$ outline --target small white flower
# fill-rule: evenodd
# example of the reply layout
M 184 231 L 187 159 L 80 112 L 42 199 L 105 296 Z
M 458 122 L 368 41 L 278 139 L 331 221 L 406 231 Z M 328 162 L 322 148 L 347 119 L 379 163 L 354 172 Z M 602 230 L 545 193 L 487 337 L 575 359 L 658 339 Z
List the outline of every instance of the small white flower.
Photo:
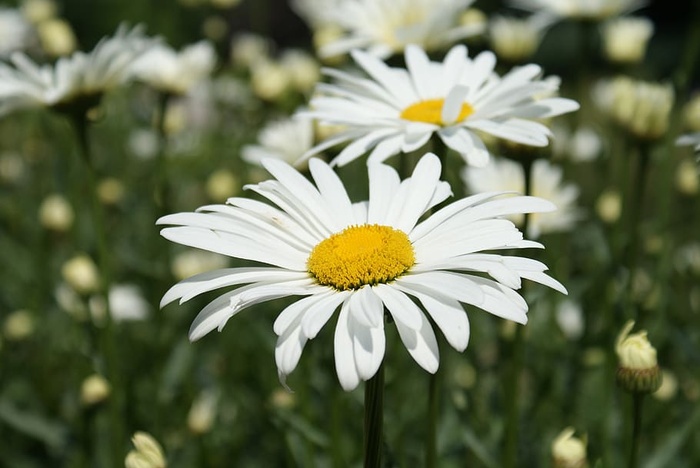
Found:
M 540 15 L 533 15 L 524 19 L 512 17 L 496 16 L 492 18 L 489 24 L 489 39 L 493 50 L 499 58 L 513 62 L 520 62 L 529 58 L 535 53 L 540 44 L 543 35 L 547 28 L 552 22 L 551 18 Z
M 230 198 L 226 205 L 208 205 L 193 213 L 180 213 L 162 217 L 157 224 L 176 225 L 162 229 L 161 235 L 174 242 L 268 265 L 233 268 L 203 273 L 176 284 L 162 297 L 162 307 L 178 299 L 181 304 L 203 293 L 225 287 L 240 286 L 220 296 L 204 308 L 195 319 L 190 330 L 190 340 L 196 340 L 216 329 L 221 330 L 230 318 L 252 305 L 278 298 L 303 295 L 280 313 L 272 327 L 278 336 L 275 357 L 281 381 L 295 369 L 307 340 L 312 340 L 340 307 L 334 339 L 336 370 L 343 389 L 350 390 L 374 375 L 385 355 L 384 310 L 392 316 L 402 342 L 416 362 L 428 372 L 435 373 L 440 362 L 437 341 L 426 311 L 453 348 L 463 352 L 469 341 L 469 321 L 461 303 L 470 304 L 498 316 L 520 323 L 527 322 L 527 302 L 516 292 L 525 278 L 565 293 L 564 287 L 545 273 L 546 265 L 527 258 L 485 252 L 542 246 L 524 238 L 505 216 L 516 213 L 549 211 L 555 208 L 549 201 L 533 197 L 499 197 L 499 193 L 480 194 L 451 203 L 420 222 L 422 216 L 450 196 L 450 185 L 440 180 L 441 165 L 436 155 L 427 154 L 419 161 L 411 177 L 401 182 L 395 169 L 379 163 L 369 166 L 369 200 L 352 204 L 342 182 L 328 164 L 313 158 L 308 166 L 315 185 L 283 161 L 264 159 L 263 166 L 276 178 L 247 187 L 276 205 L 245 198 Z
M 313 122 L 306 118 L 288 118 L 268 123 L 258 134 L 258 145 L 247 145 L 242 148 L 242 158 L 247 162 L 252 164 L 261 165 L 262 160 L 266 158 L 276 158 L 292 164 L 300 160 L 303 155 L 312 148 L 314 141 L 314 129 Z
M 564 300 L 556 307 L 556 319 L 557 323 L 567 339 L 575 340 L 581 337 L 585 327 L 581 305 L 571 300 Z
M 655 139 L 664 135 L 669 125 L 669 117 L 674 101 L 674 90 L 670 83 L 662 84 L 637 80 L 624 76 L 619 76 L 610 80 L 600 80 L 593 89 L 593 98 L 597 105 L 617 123 L 634 135 L 643 139 Z
M 466 10 L 473 0 L 340 0 L 331 8 L 327 8 L 327 13 L 321 18 L 316 18 L 316 22 L 328 22 L 341 28 L 346 31 L 346 35 L 337 41 L 327 44 L 319 51 L 322 56 L 333 56 L 357 49 L 365 50 L 370 54 L 380 58 L 387 58 L 393 54 L 402 52 L 407 45 L 412 44 L 417 45 L 428 51 L 444 49 L 461 39 L 481 33 L 485 25 L 459 25 L 460 13 Z
M 695 152 L 700 152 L 700 132 L 696 132 L 694 133 L 686 134 L 679 137 L 676 141 L 676 145 L 681 146 L 693 146 Z
M 515 68 L 501 78 L 494 73 L 496 58 L 492 52 L 483 52 L 473 59 L 467 56 L 467 47 L 461 45 L 451 48 L 443 62 L 433 62 L 419 46 L 407 46 L 405 53 L 406 68 L 391 68 L 379 59 L 356 49 L 351 55 L 371 78 L 354 76 L 334 69 L 326 69 L 324 73 L 336 79 L 336 84 L 318 84 L 319 95 L 311 100 L 311 110 L 301 113 L 317 119 L 324 124 L 345 125 L 348 129 L 317 145 L 305 158 L 340 143 L 351 141 L 331 163 L 342 166 L 371 150 L 368 162 L 380 162 L 393 155 L 418 150 L 435 134 L 450 148 L 458 152 L 469 165 L 486 166 L 489 154 L 477 131 L 522 144 L 541 147 L 548 145 L 549 128 L 536 120 L 570 112 L 579 108 L 578 103 L 572 100 L 550 96 L 558 89 L 558 80 L 541 80 L 542 69 L 534 63 Z
M 212 44 L 207 41 L 201 41 L 183 48 L 179 53 L 165 44 L 159 44 L 151 48 L 138 59 L 133 65 L 132 71 L 136 77 L 163 92 L 179 95 L 185 94 L 197 84 L 210 76 L 216 64 L 216 53 Z
M 140 26 L 129 30 L 122 25 L 114 36 L 101 40 L 90 53 L 77 52 L 68 57 L 61 58 L 53 65 L 38 65 L 25 54 L 18 52 L 11 56 L 11 65 L 0 63 L 0 115 L 19 109 L 37 107 L 60 108 L 79 101 L 97 100 L 105 92 L 121 85 L 131 77 L 131 64 L 155 42 L 143 35 Z
M 580 216 L 576 204 L 579 194 L 579 190 L 573 183 L 563 183 L 563 172 L 561 168 L 552 164 L 545 160 L 538 160 L 533 163 L 531 185 L 532 195 L 549 200 L 558 208 L 556 212 L 551 212 L 538 213 L 529 215 L 528 236 L 536 239 L 542 234 L 571 230 Z M 508 191 L 523 193 L 525 189 L 523 170 L 521 164 L 502 158 L 492 160 L 492 163 L 482 168 L 464 167 L 462 176 L 471 193 L 475 193 L 491 191 Z M 511 218 L 518 225 L 522 224 L 524 216 L 518 215 Z
M 110 287 L 109 294 L 110 313 L 114 321 L 131 321 L 144 320 L 148 316 L 150 309 L 150 305 L 136 285 L 128 284 L 118 284 Z
M 21 12 L 15 9 L 6 8 L 0 7 L 0 58 L 3 58 L 16 51 L 23 50 L 30 46 L 33 38 L 33 30 Z

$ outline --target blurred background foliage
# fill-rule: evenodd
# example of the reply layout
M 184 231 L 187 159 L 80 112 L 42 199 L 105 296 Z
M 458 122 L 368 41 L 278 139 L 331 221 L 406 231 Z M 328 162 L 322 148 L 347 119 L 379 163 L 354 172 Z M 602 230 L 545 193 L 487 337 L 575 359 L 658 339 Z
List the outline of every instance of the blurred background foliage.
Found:
M 173 281 L 204 265 L 221 264 L 221 259 L 192 256 L 161 238 L 154 223 L 165 207 L 154 200 L 153 180 L 160 143 L 153 126 L 159 95 L 142 85 L 136 84 L 108 95 L 92 123 L 90 138 L 100 176 L 116 283 L 134 284 L 148 303 L 146 319 L 116 323 L 119 380 L 111 382 L 108 395 L 86 385 L 87 377 L 105 372 L 105 362 L 98 352 L 102 319 L 90 294 L 63 294 L 65 262 L 85 251 L 94 257 L 85 169 L 79 160 L 72 128 L 61 116 L 35 110 L 0 117 L 0 287 L 0 466 L 21 468 L 55 466 L 112 466 L 130 450 L 128 437 L 137 430 L 149 431 L 161 442 L 171 467 L 359 466 L 362 442 L 362 391 L 342 392 L 334 372 L 330 326 L 308 345 L 295 373 L 289 378 L 290 394 L 279 384 L 274 362 L 273 318 L 290 301 L 280 300 L 241 313 L 222 331 L 191 345 L 186 336 L 192 318 L 216 293 L 158 311 L 158 300 Z M 621 251 L 629 235 L 623 222 L 602 219 L 596 207 L 605 189 L 620 188 L 632 178 L 623 159 L 633 154 L 617 129 L 602 119 L 585 95 L 595 78 L 621 72 L 594 56 L 583 84 L 577 66 L 581 32 L 574 23 L 555 24 L 532 61 L 563 77 L 563 95 L 582 100 L 582 111 L 561 121 L 571 130 L 581 121 L 592 122 L 604 142 L 598 159 L 580 163 L 556 153 L 552 156 L 581 190 L 582 220 L 573 232 L 545 235 L 546 250 L 535 253 L 567 287 L 585 322 L 578 334 L 568 335 L 557 318 L 565 299 L 540 287 L 527 287 L 530 309 L 521 390 L 519 466 L 549 466 L 550 442 L 568 425 L 587 435 L 589 461 L 606 460 L 604 466 L 623 466 L 629 411 L 626 398 L 615 386 L 613 343 L 623 322 L 617 297 L 630 281 L 628 272 L 619 266 Z M 310 32 L 285 1 L 251 0 L 224 10 L 198 1 L 73 0 L 56 2 L 85 51 L 123 22 L 145 24 L 149 35 L 160 35 L 176 49 L 208 36 L 216 45 L 220 64 L 206 93 L 174 101 L 166 127 L 168 212 L 186 211 L 239 194 L 244 183 L 261 179 L 260 170 L 240 160 L 241 147 L 255 142 L 260 128 L 273 117 L 288 115 L 307 100 L 308 94 L 293 92 L 274 102 L 258 98 L 249 90 L 247 72 L 230 63 L 231 40 L 245 30 L 270 38 L 279 50 L 298 46 L 312 52 Z M 678 187 L 679 168 L 693 160 L 690 149 L 677 149 L 667 142 L 654 146 L 640 233 L 643 254 L 633 287 L 642 325 L 648 330 L 673 389 L 647 401 L 642 467 L 695 467 L 700 463 L 700 329 L 697 325 L 700 312 L 700 202 L 697 193 Z M 505 323 L 478 310 L 469 310 L 473 338 L 466 352 L 459 355 L 441 340 L 443 386 L 439 430 L 440 466 L 499 466 L 504 427 L 505 387 L 514 323 Z M 390 326 L 387 330 L 386 457 L 388 466 L 420 466 L 425 433 L 427 374 L 412 361 Z M 691 28 L 691 2 L 653 2 L 640 13 L 653 19 L 657 28 L 645 62 L 628 72 L 648 80 L 665 80 L 673 76 Z M 39 224 L 39 208 L 47 195 L 61 193 L 72 203 L 76 221 L 62 233 Z M 366 195 L 364 161 L 358 160 L 339 171 L 356 200 Z M 121 427 L 116 427 L 107 407 L 120 399 Z M 500 11 L 501 2 L 479 0 L 475 5 L 488 13 Z M 451 179 L 457 195 L 463 194 L 456 172 Z M 696 73 L 689 89 L 694 92 L 700 84 Z

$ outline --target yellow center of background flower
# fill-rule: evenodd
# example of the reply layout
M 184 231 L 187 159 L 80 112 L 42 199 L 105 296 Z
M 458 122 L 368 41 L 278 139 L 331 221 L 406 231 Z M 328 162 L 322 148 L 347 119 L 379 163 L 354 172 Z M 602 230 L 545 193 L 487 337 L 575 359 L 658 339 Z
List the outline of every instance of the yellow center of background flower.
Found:
M 429 123 L 439 125 L 445 125 L 441 116 L 442 110 L 444 103 L 444 99 L 430 99 L 412 104 L 404 109 L 400 114 L 400 118 L 406 120 Z M 455 121 L 459 122 L 465 119 L 474 112 L 473 108 L 467 103 L 463 103 L 459 114 Z
M 373 224 L 369 225 L 352 226 L 327 238 L 315 246 L 307 261 L 307 269 L 319 283 L 340 290 L 358 289 L 367 284 L 372 285 L 392 281 L 411 267 L 415 262 L 414 252 L 408 236 L 403 232 L 390 227 Z

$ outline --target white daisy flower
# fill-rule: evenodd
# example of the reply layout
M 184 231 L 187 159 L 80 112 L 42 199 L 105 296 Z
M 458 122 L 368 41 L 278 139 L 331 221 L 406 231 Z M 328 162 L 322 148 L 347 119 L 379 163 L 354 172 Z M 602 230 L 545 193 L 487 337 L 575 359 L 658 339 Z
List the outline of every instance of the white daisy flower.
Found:
M 437 134 L 446 145 L 461 154 L 468 164 L 482 166 L 489 162 L 488 150 L 475 131 L 481 131 L 497 137 L 532 146 L 546 146 L 551 132 L 546 126 L 534 120 L 558 115 L 578 109 L 579 105 L 573 100 L 549 96 L 558 89 L 558 80 L 540 80 L 541 68 L 533 64 L 515 68 L 501 78 L 494 73 L 495 55 L 484 51 L 473 59 L 468 58 L 466 46 L 458 45 L 450 50 L 442 63 L 431 61 L 419 46 L 407 46 L 405 54 L 407 69 L 391 68 L 377 58 L 360 51 L 353 51 L 352 56 L 371 78 L 362 78 L 333 69 L 325 69 L 326 74 L 336 79 L 336 84 L 318 84 L 320 95 L 311 101 L 311 110 L 305 113 L 323 123 L 346 125 L 348 129 L 321 143 L 304 156 L 308 157 L 338 143 L 354 140 L 339 153 L 332 163 L 341 166 L 372 150 L 368 161 L 382 161 L 395 154 L 417 150 L 427 143 L 433 134 Z
M 485 25 L 459 25 L 460 14 L 467 9 L 474 0 L 339 0 L 321 16 L 311 16 L 318 29 L 318 22 L 325 21 L 344 30 L 346 34 L 342 36 L 336 41 L 324 45 L 319 52 L 321 56 L 329 57 L 349 52 L 354 49 L 362 49 L 379 58 L 386 58 L 402 51 L 409 44 L 416 44 L 430 51 L 444 49 L 457 41 L 483 32 Z M 304 6 L 298 6 L 297 10 L 305 11 Z
M 314 128 L 313 123 L 310 119 L 302 118 L 286 118 L 268 123 L 258 134 L 258 145 L 245 145 L 242 150 L 242 159 L 251 164 L 260 165 L 265 158 L 276 158 L 292 164 L 299 160 L 313 146 L 314 138 Z
M 624 14 L 640 8 L 647 3 L 645 0 L 511 0 L 510 2 L 513 6 L 524 9 L 529 11 L 549 13 L 560 17 L 575 18 L 594 20 L 600 20 Z
M 543 234 L 571 230 L 580 217 L 580 213 L 576 205 L 579 194 L 579 189 L 575 184 L 563 182 L 563 172 L 561 168 L 552 164 L 545 160 L 540 159 L 533 163 L 531 185 L 532 195 L 551 201 L 557 208 L 556 212 L 542 212 L 529 215 L 527 236 L 537 238 Z M 509 191 L 523 193 L 525 189 L 523 169 L 521 165 L 516 162 L 499 157 L 486 167 L 480 168 L 464 167 L 462 177 L 471 193 L 502 191 Z M 517 213 L 507 217 L 520 226 L 524 220 L 523 214 Z
M 161 91 L 178 95 L 184 95 L 197 84 L 210 76 L 216 64 L 216 53 L 212 44 L 207 41 L 201 41 L 183 48 L 179 53 L 165 44 L 159 44 L 151 48 L 134 63 L 132 69 L 134 76 Z
M 31 26 L 20 11 L 16 9 L 6 8 L 0 6 L 0 58 L 3 58 L 15 51 L 26 49 L 31 43 L 34 38 L 34 33 Z
M 679 146 L 693 146 L 695 152 L 700 152 L 700 132 L 691 133 L 682 135 L 678 137 L 675 143 Z
M 59 108 L 78 102 L 95 104 L 103 93 L 122 84 L 130 78 L 131 72 L 130 68 L 134 61 L 153 44 L 155 40 L 144 37 L 141 26 L 130 29 L 121 26 L 113 37 L 102 39 L 90 53 L 76 52 L 69 57 L 61 58 L 53 65 L 39 65 L 26 55 L 18 52 L 11 56 L 12 66 L 0 62 L 0 115 L 22 108 L 42 107 Z
M 470 304 L 498 316 L 521 323 L 526 323 L 528 306 L 517 292 L 523 278 L 538 282 L 566 294 L 565 287 L 544 273 L 547 266 L 533 259 L 482 252 L 543 246 L 525 239 L 505 216 L 516 213 L 549 211 L 555 208 L 548 200 L 521 196 L 499 197 L 499 193 L 481 194 L 451 203 L 420 222 L 421 217 L 450 195 L 450 185 L 439 180 L 442 165 L 436 155 L 427 154 L 419 161 L 411 177 L 401 182 L 395 169 L 379 163 L 369 166 L 369 201 L 352 204 L 340 179 L 328 164 L 314 158 L 308 163 L 315 185 L 281 160 L 267 159 L 262 163 L 275 179 L 247 187 L 277 206 L 251 199 L 230 198 L 227 205 L 206 205 L 194 213 L 180 213 L 162 217 L 157 223 L 177 226 L 164 228 L 160 234 L 174 242 L 268 265 L 217 270 L 192 277 L 173 286 L 162 298 L 162 307 L 178 299 L 181 304 L 200 294 L 223 287 L 240 286 L 220 296 L 204 308 L 195 319 L 190 330 L 190 340 L 197 340 L 218 327 L 220 331 L 231 317 L 250 306 L 281 297 L 304 296 L 281 311 L 272 328 L 279 337 L 274 355 L 282 382 L 296 366 L 307 341 L 314 338 L 339 307 L 334 343 L 336 370 L 342 387 L 349 391 L 375 374 L 385 354 L 384 314 L 385 308 L 393 319 L 405 348 L 422 368 L 434 374 L 439 366 L 439 354 L 435 334 L 425 313 L 431 317 L 451 346 L 462 352 L 469 342 L 469 322 L 461 303 Z

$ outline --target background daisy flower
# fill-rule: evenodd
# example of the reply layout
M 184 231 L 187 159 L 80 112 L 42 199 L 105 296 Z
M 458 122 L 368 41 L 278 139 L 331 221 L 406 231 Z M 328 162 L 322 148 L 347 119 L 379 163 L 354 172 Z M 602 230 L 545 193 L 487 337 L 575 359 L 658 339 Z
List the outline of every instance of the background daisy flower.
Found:
M 339 0 L 332 6 L 323 8 L 327 12 L 322 16 L 310 16 L 310 22 L 318 28 L 322 27 L 319 23 L 324 21 L 343 31 L 339 38 L 323 46 L 318 53 L 326 57 L 346 53 L 354 49 L 366 50 L 370 54 L 383 59 L 402 51 L 409 44 L 416 44 L 430 51 L 443 49 L 466 37 L 482 33 L 486 24 L 468 25 L 459 24 L 460 15 L 472 4 L 474 0 Z M 310 9 L 298 8 L 302 13 Z
M 419 365 L 432 374 L 439 368 L 437 340 L 425 313 L 431 317 L 451 346 L 462 352 L 469 342 L 469 324 L 462 303 L 472 305 L 505 319 L 526 323 L 528 305 L 518 293 L 523 277 L 566 293 L 565 287 L 544 273 L 546 266 L 535 259 L 483 252 L 543 246 L 524 239 L 521 232 L 503 216 L 554 210 L 554 205 L 543 199 L 522 196 L 498 197 L 499 193 L 480 194 L 451 203 L 420 222 L 423 215 L 451 195 L 449 184 L 440 180 L 441 165 L 436 155 L 427 154 L 419 161 L 411 177 L 401 182 L 395 169 L 381 164 L 369 165 L 369 201 L 352 204 L 340 179 L 326 163 L 313 158 L 308 165 L 315 185 L 283 161 L 267 159 L 262 163 L 275 179 L 247 187 L 276 205 L 243 198 L 230 198 L 227 205 L 206 205 L 194 213 L 180 213 L 162 217 L 157 224 L 176 225 L 162 229 L 161 234 L 171 241 L 234 257 L 259 262 L 270 266 L 222 269 L 200 274 L 176 284 L 162 297 L 162 307 L 178 299 L 182 303 L 207 291 L 237 285 L 202 309 L 190 328 L 190 339 L 195 341 L 218 327 L 220 331 L 230 318 L 250 306 L 273 299 L 290 296 L 303 296 L 280 312 L 273 326 L 278 338 L 275 354 L 277 366 L 282 380 L 296 367 L 306 342 L 315 337 L 339 307 L 334 344 L 336 370 L 342 387 L 349 391 L 375 374 L 385 353 L 384 309 L 392 316 L 404 346 Z
M 433 62 L 419 46 L 407 46 L 405 53 L 406 68 L 390 68 L 382 61 L 362 51 L 352 51 L 352 57 L 370 78 L 359 77 L 334 69 L 326 69 L 325 73 L 337 81 L 333 84 L 318 84 L 319 95 L 311 100 L 310 111 L 303 113 L 327 124 L 345 125 L 348 129 L 324 141 L 305 154 L 305 158 L 339 143 L 351 141 L 331 163 L 341 166 L 371 150 L 369 161 L 382 161 L 395 154 L 420 149 L 435 134 L 450 148 L 459 153 L 469 165 L 483 166 L 488 162 L 489 153 L 477 132 L 484 132 L 503 139 L 532 146 L 546 146 L 551 132 L 539 119 L 560 115 L 578 109 L 578 103 L 573 100 L 551 96 L 558 88 L 558 80 L 541 80 L 541 67 L 533 64 L 515 68 L 500 78 L 494 71 L 496 60 L 492 52 L 483 52 L 473 59 L 468 58 L 466 46 L 458 45 L 449 51 L 443 62 Z
M 579 197 L 579 189 L 573 184 L 563 182 L 563 173 L 562 168 L 541 159 L 534 162 L 532 168 L 531 195 L 549 200 L 558 207 L 556 212 L 545 212 L 533 214 L 528 217 L 527 236 L 537 238 L 542 234 L 571 230 L 581 215 L 575 203 Z M 525 191 L 524 173 L 522 165 L 510 160 L 502 158 L 497 158 L 490 164 L 482 168 L 464 167 L 462 175 L 470 193 L 478 193 L 492 191 L 510 191 L 521 193 Z M 524 215 L 518 214 L 510 217 L 517 225 L 521 225 L 524 219 Z
M 40 107 L 59 108 L 81 101 L 91 102 L 99 100 L 103 93 L 119 86 L 131 78 L 131 66 L 137 58 L 157 41 L 143 36 L 143 27 L 135 27 L 131 29 L 121 25 L 113 37 L 103 38 L 90 53 L 76 52 L 69 57 L 61 58 L 53 65 L 39 65 L 23 53 L 17 52 L 11 56 L 11 65 L 0 63 L 0 115 L 19 109 Z

